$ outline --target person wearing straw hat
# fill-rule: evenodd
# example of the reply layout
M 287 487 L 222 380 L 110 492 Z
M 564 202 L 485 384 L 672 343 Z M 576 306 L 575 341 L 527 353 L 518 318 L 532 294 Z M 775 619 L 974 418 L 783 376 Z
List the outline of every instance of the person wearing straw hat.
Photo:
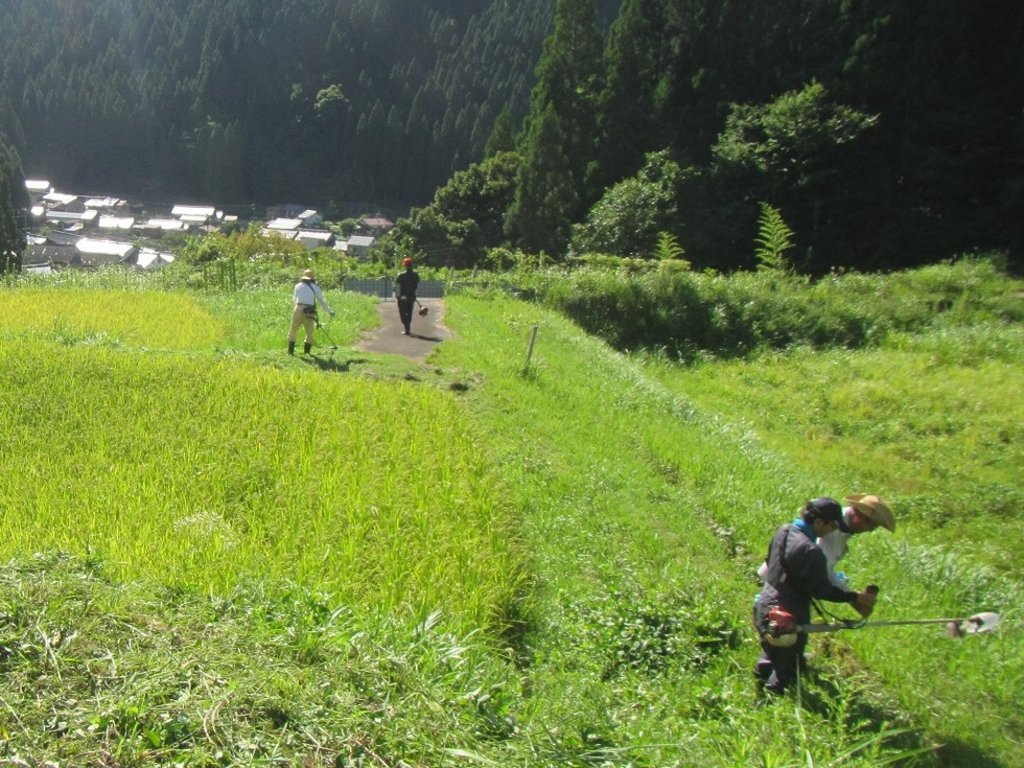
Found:
M 316 283 L 314 271 L 307 269 L 293 288 L 293 313 L 288 338 L 288 355 L 294 355 L 295 344 L 299 327 L 304 327 L 305 333 L 304 354 L 310 354 L 312 347 L 314 329 L 317 318 L 317 303 L 332 317 L 336 314 L 326 302 L 321 287 Z
M 836 565 L 847 554 L 850 536 L 871 532 L 880 527 L 894 533 L 896 527 L 895 518 L 889 506 L 880 496 L 872 494 L 852 494 L 845 497 L 842 517 L 838 529 L 820 538 L 817 542 L 825 554 L 828 564 L 830 581 L 837 586 L 845 586 L 847 582 L 845 574 L 835 572 Z
M 401 323 L 403 327 L 403 334 L 408 336 L 411 332 L 411 324 L 414 306 L 417 300 L 416 295 L 420 279 L 418 274 L 413 268 L 413 261 L 409 256 L 402 259 L 404 271 L 399 274 L 395 281 L 395 294 Z
M 796 679 L 804 661 L 807 633 L 795 631 L 795 626 L 810 622 L 811 601 L 815 599 L 850 604 L 863 618 L 871 615 L 875 602 L 875 594 L 869 590 L 857 592 L 833 584 L 829 579 L 826 558 L 816 541 L 839 527 L 842 511 L 839 502 L 830 497 L 820 497 L 805 503 L 794 521 L 780 527 L 772 538 L 765 560 L 765 583 L 754 604 L 754 624 L 760 637 L 762 652 L 755 666 L 755 674 L 766 693 L 781 693 Z M 785 614 L 794 628 L 781 636 L 774 633 L 772 624 L 780 614 Z

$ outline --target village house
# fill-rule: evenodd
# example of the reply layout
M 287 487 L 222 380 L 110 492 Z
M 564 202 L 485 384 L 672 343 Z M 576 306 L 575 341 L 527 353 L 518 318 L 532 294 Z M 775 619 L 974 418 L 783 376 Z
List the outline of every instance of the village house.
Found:
M 384 216 L 376 215 L 378 216 L 365 217 L 359 220 L 356 225 L 356 230 L 357 234 L 370 235 L 378 237 L 386 233 L 394 227 L 394 222 Z
M 296 232 L 295 239 L 302 243 L 306 250 L 310 251 L 320 248 L 333 248 L 335 243 L 335 237 L 332 231 L 318 229 L 314 230 L 310 229 L 301 229 Z
M 354 235 L 348 238 L 346 252 L 355 258 L 364 259 L 368 257 L 370 249 L 375 242 L 376 238 L 372 236 L 364 235 Z

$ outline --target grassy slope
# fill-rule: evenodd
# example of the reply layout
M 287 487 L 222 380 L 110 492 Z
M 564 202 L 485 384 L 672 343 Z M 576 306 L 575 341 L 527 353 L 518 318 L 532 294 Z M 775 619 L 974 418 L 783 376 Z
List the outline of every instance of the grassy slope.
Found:
M 824 764 L 846 757 L 879 765 L 879 755 L 848 757 L 861 746 L 868 752 L 879 747 L 879 720 L 900 718 L 877 693 L 865 694 L 857 685 L 817 693 L 825 703 L 795 722 L 788 706 L 757 710 L 747 668 L 756 652 L 745 625 L 753 592 L 751 552 L 801 493 L 800 482 L 744 435 L 737 435 L 645 378 L 639 370 L 558 318 L 525 304 L 478 302 L 455 300 L 449 314 L 467 342 L 445 347 L 437 361 L 489 372 L 473 399 L 493 428 L 497 460 L 520 477 L 512 483 L 527 514 L 524 523 L 535 587 L 537 625 L 530 641 L 526 734 L 561 760 L 581 753 L 623 764 L 740 765 L 762 758 L 769 764 L 788 765 L 804 752 Z M 730 510 L 754 513 L 756 535 L 734 534 L 717 523 Z M 532 324 L 540 326 L 534 369 L 524 382 L 519 376 Z M 902 739 L 896 750 L 914 749 L 915 739 Z
M 1024 419 L 1019 393 L 1024 386 L 1023 347 L 1020 329 L 1012 326 L 937 332 L 924 337 L 895 339 L 889 348 L 865 352 L 795 353 L 749 362 L 718 363 L 691 369 L 657 370 L 665 384 L 713 411 L 727 412 L 732 422 L 745 425 L 804 476 L 822 479 L 818 491 L 838 496 L 861 489 L 881 493 L 895 505 L 900 521 L 896 538 L 882 533 L 858 540 L 846 566 L 861 582 L 878 581 L 886 592 L 877 619 L 967 615 L 980 610 L 998 610 L 1007 622 L 1001 634 L 975 644 L 946 643 L 918 627 L 860 633 L 850 641 L 869 668 L 886 677 L 905 705 L 917 711 L 949 742 L 944 758 L 955 765 L 977 761 L 967 733 L 1012 764 L 1020 760 L 1024 674 L 1017 635 L 1024 619 L 1021 614 L 1020 468 L 1024 466 L 1020 429 Z
M 443 442 L 467 434 L 486 468 L 473 482 L 501 492 L 500 508 L 519 516 L 531 580 L 519 603 L 504 608 L 523 622 L 507 637 L 508 655 L 484 633 L 453 634 L 431 621 L 411 625 L 400 616 L 343 611 L 333 592 L 290 588 L 274 579 L 238 585 L 225 599 L 110 581 L 94 564 L 44 560 L 4 570 L 6 614 L 5 700 L 21 718 L 5 720 L 7 754 L 69 759 L 68 754 L 116 755 L 120 763 L 267 764 L 278 758 L 315 765 L 463 764 L 473 757 L 501 764 L 717 765 L 882 764 L 882 753 L 905 754 L 937 736 L 964 740 L 944 763 L 1012 765 L 1019 755 L 1019 722 L 1002 737 L 995 719 L 1009 705 L 1001 686 L 991 701 L 981 696 L 992 663 L 1019 676 L 1019 643 L 1010 631 L 984 646 L 923 644 L 923 650 L 900 653 L 887 688 L 919 708 L 908 720 L 876 678 L 843 653 L 822 657 L 823 677 L 809 683 L 807 709 L 797 716 L 789 703 L 758 709 L 747 671 L 756 652 L 745 623 L 754 586 L 750 573 L 766 537 L 796 500 L 820 490 L 823 478 L 766 447 L 753 433 L 701 412 L 562 320 L 523 303 L 452 299 L 448 319 L 460 333 L 433 361 L 447 378 L 469 383 L 464 419 Z M 979 730 L 971 734 L 960 713 L 947 726 L 904 690 L 929 672 L 922 659 L 961 668 L 964 680 L 951 700 L 975 704 Z M 289 377 L 299 375 L 298 363 L 234 344 L 215 345 L 221 355 L 252 357 Z M 302 384 L 331 401 L 344 385 L 304 371 Z M 385 486 L 408 466 L 390 458 L 374 462 L 372 473 Z M 520 377 L 530 325 L 541 328 L 531 375 Z M 885 665 L 883 652 L 861 642 L 866 633 L 851 640 L 874 670 Z M 886 719 L 933 729 L 881 739 Z M 384 359 L 324 369 L 376 373 L 391 367 Z M 230 318 L 267 324 L 244 303 L 228 302 Z M 424 409 L 451 399 L 439 389 L 421 386 Z M 901 598 L 900 606 L 921 607 L 934 596 L 918 591 Z M 72 626 L 76 640 L 54 644 L 53 628 Z M 886 551 L 870 556 L 895 565 L 910 550 Z M 255 467 L 240 480 L 266 482 L 268 467 Z M 433 441 L 417 448 L 416 460 L 441 447 Z M 67 713 L 64 725 L 48 722 L 46 712 Z M 507 565 L 510 587 L 518 589 L 515 565 Z M 270 326 L 260 349 L 276 345 Z M 382 386 L 400 399 L 409 389 Z M 69 339 L 76 349 L 96 337 Z

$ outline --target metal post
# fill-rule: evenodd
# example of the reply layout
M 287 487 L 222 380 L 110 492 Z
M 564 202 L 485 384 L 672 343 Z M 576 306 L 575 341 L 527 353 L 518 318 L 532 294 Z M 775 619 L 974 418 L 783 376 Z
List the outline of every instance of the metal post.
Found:
M 531 359 L 538 330 L 538 325 L 533 325 L 532 329 L 527 354 L 525 363 L 522 375 L 525 376 L 527 375 Z

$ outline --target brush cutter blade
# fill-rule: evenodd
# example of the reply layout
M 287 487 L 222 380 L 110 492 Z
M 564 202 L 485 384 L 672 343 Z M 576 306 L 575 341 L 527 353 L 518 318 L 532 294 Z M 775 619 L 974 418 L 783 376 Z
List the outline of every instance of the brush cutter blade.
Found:
M 992 612 L 983 612 L 962 620 L 948 622 L 946 631 L 949 637 L 962 637 L 966 635 L 978 634 L 991 631 L 997 627 L 1001 621 L 1000 614 Z

